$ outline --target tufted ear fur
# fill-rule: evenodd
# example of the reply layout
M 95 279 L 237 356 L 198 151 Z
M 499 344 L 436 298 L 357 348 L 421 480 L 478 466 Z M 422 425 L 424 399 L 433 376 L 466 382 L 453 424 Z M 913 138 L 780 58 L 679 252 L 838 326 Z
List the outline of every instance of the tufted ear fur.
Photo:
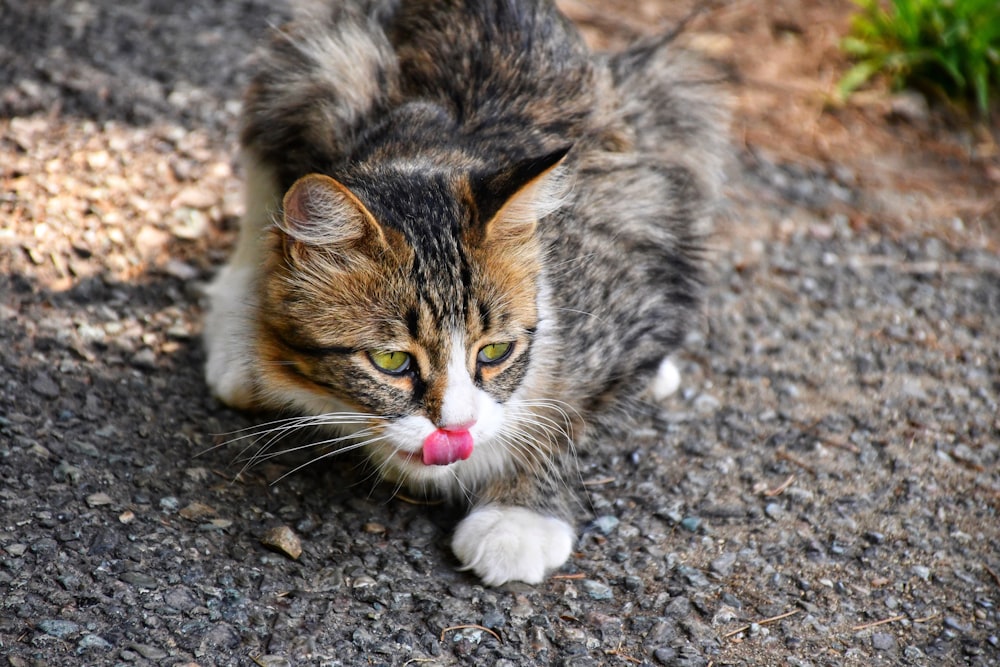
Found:
M 564 203 L 568 189 L 567 177 L 564 172 L 563 163 L 572 146 L 566 146 L 543 156 L 524 160 L 494 174 L 472 178 L 472 188 L 482 226 L 480 240 L 485 242 L 521 239 L 533 233 L 538 220 L 556 211 Z
M 341 254 L 351 250 L 371 251 L 387 244 L 382 228 L 361 201 L 345 186 L 331 177 L 319 174 L 311 174 L 298 179 L 284 196 L 282 221 L 278 225 L 286 238 L 285 249 L 295 259 L 312 250 L 324 250 L 337 254 Z

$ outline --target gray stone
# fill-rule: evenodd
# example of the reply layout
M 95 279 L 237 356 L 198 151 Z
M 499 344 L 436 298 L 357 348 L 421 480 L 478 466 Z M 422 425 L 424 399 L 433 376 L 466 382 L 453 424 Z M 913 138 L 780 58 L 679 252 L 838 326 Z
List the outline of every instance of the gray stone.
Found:
M 873 648 L 879 651 L 895 651 L 896 647 L 896 639 L 892 634 L 884 632 L 874 632 L 871 639 Z
M 605 584 L 594 580 L 586 579 L 581 583 L 581 587 L 588 596 L 596 600 L 610 600 L 614 598 L 614 594 L 611 588 Z
M 39 373 L 32 382 L 31 387 L 38 394 L 46 398 L 54 399 L 60 397 L 61 390 L 58 384 L 47 373 Z
M 38 622 L 37 627 L 46 634 L 62 639 L 68 636 L 79 632 L 80 626 L 76 623 L 71 621 L 59 619 L 46 619 Z

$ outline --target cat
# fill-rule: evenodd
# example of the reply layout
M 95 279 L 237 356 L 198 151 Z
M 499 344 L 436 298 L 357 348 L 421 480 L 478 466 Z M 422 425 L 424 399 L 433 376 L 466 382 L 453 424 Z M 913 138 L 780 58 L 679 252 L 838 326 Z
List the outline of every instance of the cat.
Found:
M 294 411 L 304 417 L 273 427 L 270 442 L 300 425 L 330 427 L 342 449 L 360 448 L 380 477 L 420 493 L 445 496 L 469 505 L 450 542 L 457 559 L 489 586 L 513 580 L 536 584 L 569 559 L 575 540 L 573 479 L 576 449 L 596 440 L 603 424 L 620 423 L 635 405 L 673 392 L 680 380 L 671 359 L 697 312 L 703 270 L 700 247 L 719 192 L 725 156 L 725 116 L 718 89 L 664 39 L 641 43 L 620 54 L 591 54 L 574 26 L 547 0 L 358 0 L 337 3 L 325 17 L 278 28 L 260 59 L 245 97 L 241 143 L 246 175 L 246 210 L 235 252 L 210 287 L 204 331 L 207 383 L 216 397 L 234 408 Z

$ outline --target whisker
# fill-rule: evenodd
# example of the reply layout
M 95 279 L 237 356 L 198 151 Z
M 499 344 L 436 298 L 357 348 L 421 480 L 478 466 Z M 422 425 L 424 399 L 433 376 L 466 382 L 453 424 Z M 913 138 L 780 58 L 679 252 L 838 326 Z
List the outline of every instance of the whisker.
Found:
M 327 458 L 371 444 L 384 440 L 387 436 L 379 435 L 353 444 L 348 447 L 342 448 L 329 452 L 323 454 L 297 466 L 284 473 L 270 483 L 272 485 L 277 484 L 285 478 L 298 472 L 309 466 Z
M 253 455 L 243 459 L 237 459 L 236 462 L 249 461 L 251 465 L 245 466 L 244 471 L 249 467 L 268 460 L 285 455 L 304 450 L 316 448 L 317 449 L 341 442 L 353 440 L 359 437 L 367 437 L 377 432 L 373 429 L 364 429 L 355 433 L 327 439 L 316 442 L 311 442 L 282 450 L 273 452 L 264 453 L 271 444 L 266 445 Z M 337 452 L 348 451 L 354 447 L 340 448 Z

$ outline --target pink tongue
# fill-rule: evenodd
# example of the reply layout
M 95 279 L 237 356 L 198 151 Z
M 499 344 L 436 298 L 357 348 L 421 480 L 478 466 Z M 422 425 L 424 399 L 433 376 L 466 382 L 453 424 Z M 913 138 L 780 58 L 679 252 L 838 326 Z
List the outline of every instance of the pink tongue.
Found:
M 473 449 L 473 439 L 468 430 L 451 431 L 442 429 L 438 429 L 424 440 L 422 451 L 422 457 L 424 465 L 447 465 L 457 461 L 467 459 L 471 456 Z

